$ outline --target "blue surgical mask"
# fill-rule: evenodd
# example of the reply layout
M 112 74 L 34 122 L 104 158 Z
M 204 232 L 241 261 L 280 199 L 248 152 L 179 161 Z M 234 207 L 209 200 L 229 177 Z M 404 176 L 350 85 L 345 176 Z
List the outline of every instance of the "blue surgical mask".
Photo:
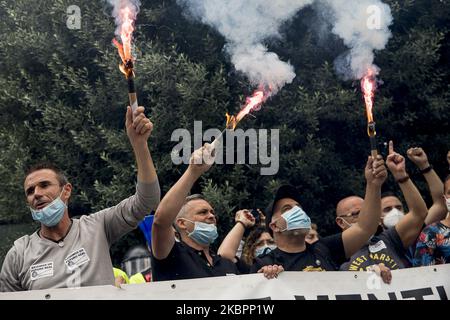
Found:
M 311 227 L 311 220 L 308 216 L 300 207 L 296 206 L 295 206 L 283 214 L 282 213 L 281 217 L 286 220 L 287 225 L 286 229 L 282 230 L 283 233 L 283 231 L 287 231 L 299 229 L 310 229 Z
M 198 221 L 194 222 L 190 220 L 186 219 L 183 220 L 185 220 L 195 224 L 194 229 L 191 233 L 187 233 L 189 237 L 196 242 L 201 245 L 208 246 L 214 242 L 217 239 L 218 235 L 217 228 L 214 224 L 210 224 Z
M 48 227 L 52 227 L 58 224 L 61 220 L 64 214 L 66 208 L 66 204 L 62 201 L 60 197 L 62 193 L 49 204 L 45 207 L 39 210 L 36 210 L 30 207 L 30 210 L 32 214 L 33 219 L 43 224 Z
M 269 253 L 278 247 L 275 245 L 265 245 L 255 249 L 255 257 L 258 257 L 264 255 Z

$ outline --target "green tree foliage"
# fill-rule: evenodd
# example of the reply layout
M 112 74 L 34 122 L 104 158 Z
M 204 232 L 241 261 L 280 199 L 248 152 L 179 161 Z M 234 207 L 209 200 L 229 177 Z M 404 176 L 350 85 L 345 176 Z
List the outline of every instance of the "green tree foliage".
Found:
M 75 2 L 66 0 L 0 0 L 0 92 L 0 179 L 0 223 L 32 223 L 23 195 L 23 170 L 29 165 L 44 160 L 52 161 L 64 169 L 74 187 L 70 208 L 72 215 L 87 214 L 117 203 L 134 192 L 136 167 L 124 129 L 125 108 L 127 104 L 126 83 L 118 68 L 119 57 L 111 42 L 115 27 L 106 2 L 81 0 Z M 339 199 L 350 194 L 364 195 L 363 168 L 369 151 L 363 103 L 358 82 L 341 81 L 334 72 L 333 60 L 347 48 L 335 37 L 317 31 L 329 28 L 312 7 L 301 12 L 282 27 L 283 39 L 268 42 L 271 49 L 294 65 L 297 75 L 293 83 L 285 87 L 257 113 L 240 124 L 242 128 L 280 128 L 280 172 L 274 176 L 261 176 L 257 165 L 226 165 L 213 167 L 194 188 L 193 192 L 203 192 L 213 203 L 219 216 L 221 237 L 231 227 L 235 211 L 240 208 L 265 208 L 276 188 L 283 183 L 295 184 L 301 190 L 304 208 L 318 224 L 322 235 L 335 231 L 334 210 Z M 235 113 L 253 89 L 243 75 L 236 72 L 222 49 L 226 41 L 215 31 L 185 16 L 174 0 L 143 1 L 136 27 L 136 82 L 140 105 L 144 105 L 156 127 L 149 143 L 164 193 L 174 184 L 187 166 L 171 164 L 170 153 L 176 143 L 169 140 L 176 128 L 194 129 L 194 120 L 202 120 L 204 129 L 224 127 L 224 112 Z M 382 84 L 377 92 L 375 110 L 380 142 L 395 139 L 400 153 L 414 145 L 423 146 L 440 175 L 446 174 L 445 155 L 450 144 L 449 127 L 449 27 L 450 7 L 448 1 L 410 0 L 386 0 L 394 14 L 393 36 L 386 49 L 376 53 L 376 62 L 381 68 Z M 144 240 L 137 230 L 112 247 L 114 263 L 118 264 L 124 252 L 131 245 Z M 81 10 L 81 30 L 70 30 L 66 25 L 68 5 L 77 4 Z M 424 195 L 428 194 L 422 179 L 411 166 L 410 171 Z M 397 190 L 390 179 L 387 188 Z

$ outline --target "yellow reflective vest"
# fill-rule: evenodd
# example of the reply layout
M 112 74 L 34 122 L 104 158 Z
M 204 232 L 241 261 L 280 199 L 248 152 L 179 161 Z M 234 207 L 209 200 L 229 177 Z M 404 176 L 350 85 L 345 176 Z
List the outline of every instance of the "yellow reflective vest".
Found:
M 146 281 L 142 273 L 138 273 L 130 277 L 129 282 L 131 284 L 136 284 L 145 283 Z
M 126 273 L 120 269 L 113 267 L 114 277 L 115 278 L 119 276 L 122 276 L 120 277 L 124 278 L 126 284 L 129 284 L 130 282 L 130 281 Z

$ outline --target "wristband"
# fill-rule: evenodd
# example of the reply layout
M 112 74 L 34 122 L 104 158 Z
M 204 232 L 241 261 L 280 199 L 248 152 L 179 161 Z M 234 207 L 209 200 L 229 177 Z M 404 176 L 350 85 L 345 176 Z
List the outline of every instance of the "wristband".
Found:
M 406 175 L 406 176 L 395 181 L 399 184 L 402 184 L 406 182 L 410 179 L 409 175 Z
M 245 230 L 246 229 L 247 229 L 246 225 L 241 221 L 238 220 L 236 223 L 241 223 Z
M 419 171 L 423 174 L 425 174 L 431 171 L 432 169 L 433 171 L 433 167 L 434 166 L 430 165 L 426 168 Z

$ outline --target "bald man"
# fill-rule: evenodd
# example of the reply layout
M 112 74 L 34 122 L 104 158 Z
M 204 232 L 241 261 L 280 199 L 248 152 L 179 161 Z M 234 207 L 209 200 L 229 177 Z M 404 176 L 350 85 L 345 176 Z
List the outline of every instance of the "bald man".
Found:
M 336 212 L 336 218 L 335 220 L 338 226 L 344 231 L 346 230 L 358 222 L 358 217 L 364 202 L 364 199 L 358 196 L 349 196 L 339 201 L 337 205 Z

